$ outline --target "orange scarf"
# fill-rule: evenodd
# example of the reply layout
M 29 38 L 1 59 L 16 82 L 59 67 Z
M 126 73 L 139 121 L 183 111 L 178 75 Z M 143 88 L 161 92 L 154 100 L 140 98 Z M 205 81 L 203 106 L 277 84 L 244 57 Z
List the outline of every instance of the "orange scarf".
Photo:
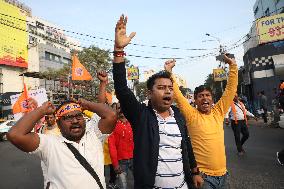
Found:
M 231 105 L 231 107 L 233 114 L 236 125 L 238 122 L 236 114 L 236 109 L 234 101 Z M 239 103 L 241 105 L 241 109 L 244 115 L 244 119 L 245 119 L 247 125 L 247 121 L 246 110 L 244 104 L 242 102 L 238 101 L 238 105 Z

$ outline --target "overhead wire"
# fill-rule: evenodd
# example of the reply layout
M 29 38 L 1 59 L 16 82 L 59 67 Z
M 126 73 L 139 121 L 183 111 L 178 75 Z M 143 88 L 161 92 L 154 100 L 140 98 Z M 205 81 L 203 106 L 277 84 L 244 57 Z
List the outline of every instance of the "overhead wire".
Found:
M 132 57 L 150 59 L 170 59 L 168 58 L 183 59 L 188 58 L 190 59 L 206 57 L 215 54 L 211 52 L 211 53 L 202 54 L 202 55 L 193 56 L 179 57 L 175 57 L 175 55 L 172 55 L 168 57 L 158 57 L 148 56 L 144 56 L 129 54 L 128 56 Z M 214 50 L 212 49 L 193 48 L 191 49 L 187 48 L 185 49 L 177 47 L 162 46 L 152 45 L 148 45 L 135 43 L 131 43 L 131 45 L 145 47 L 160 48 L 164 49 L 177 50 L 191 50 L 195 51 L 200 50 Z M 64 29 L 59 28 L 50 26 L 46 26 L 46 27 L 60 31 L 71 33 L 77 35 L 88 37 L 95 39 L 95 38 L 111 42 L 113 42 L 113 40 L 108 38 L 99 37 L 91 35 Z M 0 14 L 1 15 L 6 16 L 23 22 L 36 24 L 36 23 L 12 16 L 7 14 L 1 13 Z M 227 49 L 231 49 L 231 47 L 234 47 L 247 36 L 245 35 L 240 39 L 227 47 L 230 47 Z M 68 43 L 67 41 L 67 44 L 73 45 L 73 46 L 81 48 L 87 48 L 89 47 L 81 46 L 76 44 Z M 149 52 L 137 50 L 134 49 L 134 51 L 141 52 L 145 52 L 149 54 L 154 54 L 153 52 Z M 284 7 L 281 7 L 276 10 L 270 13 L 276 12 Z M 88 40 L 93 43 L 99 43 L 94 41 Z M 254 20 L 252 23 L 256 22 L 258 20 Z M 82 38 L 81 38 L 81 40 L 87 40 Z M 242 42 L 238 47 L 239 46 L 245 42 Z M 263 35 L 268 33 L 263 33 L 265 34 L 260 34 Z M 167 54 L 162 54 L 165 55 L 169 55 Z M 13 26 L 8 25 L 11 27 Z M 75 38 L 74 36 L 71 37 Z M 28 31 L 27 31 L 27 32 L 31 33 Z M 5 23 L 0 23 L 3 24 Z

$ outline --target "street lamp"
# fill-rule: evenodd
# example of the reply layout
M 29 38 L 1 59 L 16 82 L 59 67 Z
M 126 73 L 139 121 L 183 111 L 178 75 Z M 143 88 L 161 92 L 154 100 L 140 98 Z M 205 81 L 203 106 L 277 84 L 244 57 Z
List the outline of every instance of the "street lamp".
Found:
M 222 47 L 221 42 L 220 38 L 219 38 L 208 33 L 205 34 L 205 35 L 213 38 L 217 40 L 219 44 L 220 50 L 219 49 L 220 54 L 224 52 L 223 45 Z

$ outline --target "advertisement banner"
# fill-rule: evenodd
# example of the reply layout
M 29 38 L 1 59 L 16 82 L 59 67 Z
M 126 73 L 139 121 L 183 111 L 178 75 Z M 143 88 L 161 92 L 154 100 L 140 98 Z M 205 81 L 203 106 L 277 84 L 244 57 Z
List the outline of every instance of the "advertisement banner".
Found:
M 28 68 L 28 51 L 27 47 L 28 43 L 28 38 L 26 18 L 25 14 L 18 8 L 1 0 L 0 1 L 0 64 L 5 65 L 17 67 Z
M 128 80 L 138 80 L 139 78 L 139 71 L 138 67 L 131 67 L 127 68 L 127 76 Z
M 258 37 L 259 39 L 259 44 L 261 44 L 275 41 L 282 40 L 284 39 L 284 13 L 280 14 L 262 18 L 257 20 L 257 25 L 256 23 Z
M 213 69 L 213 73 L 214 81 L 222 81 L 227 79 L 226 73 L 224 69 Z

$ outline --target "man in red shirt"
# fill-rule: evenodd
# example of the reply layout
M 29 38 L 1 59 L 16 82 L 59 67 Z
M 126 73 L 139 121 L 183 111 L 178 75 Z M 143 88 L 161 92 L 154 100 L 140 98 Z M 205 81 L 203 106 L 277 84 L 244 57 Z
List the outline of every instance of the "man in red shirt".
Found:
M 116 124 L 115 128 L 111 135 L 110 135 L 108 140 L 109 144 L 109 149 L 111 160 L 116 173 L 118 174 L 120 188 L 125 189 L 127 188 L 127 178 L 130 173 L 129 171 L 133 172 L 133 151 L 134 147 L 133 138 L 133 134 L 132 129 L 130 124 L 121 111 L 119 102 L 117 105 L 117 110 L 118 120 Z

